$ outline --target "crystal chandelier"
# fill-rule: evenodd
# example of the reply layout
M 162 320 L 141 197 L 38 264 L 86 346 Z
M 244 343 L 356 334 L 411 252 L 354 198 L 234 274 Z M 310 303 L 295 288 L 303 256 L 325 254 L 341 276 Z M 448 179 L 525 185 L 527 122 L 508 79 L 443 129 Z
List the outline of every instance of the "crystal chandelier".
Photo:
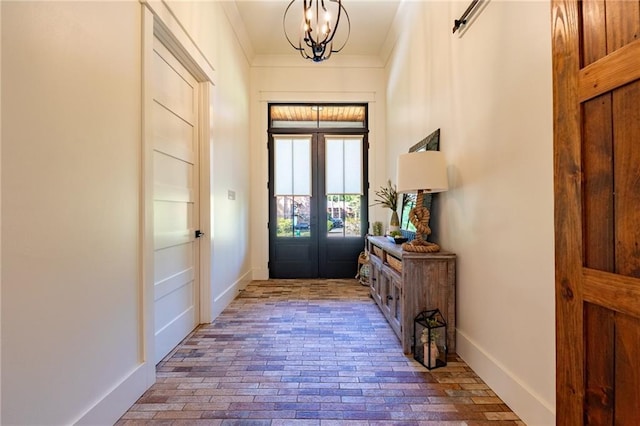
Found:
M 340 52 L 347 43 L 350 33 L 350 20 L 341 0 L 291 0 L 283 16 L 283 29 L 288 42 L 295 50 L 299 51 L 303 58 L 318 62 L 328 59 L 332 53 Z M 333 42 L 341 20 L 342 16 L 346 17 L 348 27 L 346 37 L 338 48 L 334 48 Z M 297 44 L 291 41 L 287 27 L 297 26 L 300 31 Z M 303 8 L 295 13 L 296 7 L 293 7 L 295 3 Z M 290 10 L 295 18 L 288 18 Z M 296 14 L 301 20 L 296 22 Z M 291 19 L 295 19 L 292 26 Z

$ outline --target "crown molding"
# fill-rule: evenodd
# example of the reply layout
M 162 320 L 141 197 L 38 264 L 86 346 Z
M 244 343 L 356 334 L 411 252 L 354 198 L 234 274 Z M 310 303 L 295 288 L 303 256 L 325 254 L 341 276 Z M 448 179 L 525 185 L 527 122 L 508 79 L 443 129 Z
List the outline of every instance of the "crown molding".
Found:
M 244 23 L 241 18 L 240 14 L 237 7 L 236 1 L 222 1 L 222 8 L 232 28 L 249 64 L 251 64 L 256 55 L 251 42 Z
M 391 55 L 395 48 L 403 28 L 404 16 L 408 1 L 406 0 L 401 0 L 395 15 L 391 26 L 388 32 L 379 54 L 381 61 L 386 65 L 388 62 Z
M 373 55 L 369 56 L 359 55 L 346 55 L 336 54 L 329 59 L 318 63 L 303 58 L 297 53 L 283 55 L 256 55 L 251 63 L 251 68 L 259 68 L 263 67 L 274 68 L 280 67 L 289 68 L 322 68 L 326 69 L 335 68 L 384 68 L 384 63 L 379 56 Z

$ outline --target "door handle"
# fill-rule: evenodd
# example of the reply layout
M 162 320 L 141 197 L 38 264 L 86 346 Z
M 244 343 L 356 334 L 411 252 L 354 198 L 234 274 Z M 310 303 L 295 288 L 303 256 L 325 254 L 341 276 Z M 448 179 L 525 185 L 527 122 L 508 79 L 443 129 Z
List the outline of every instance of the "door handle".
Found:
M 196 230 L 195 233 L 195 238 L 199 238 L 205 235 L 204 232 L 199 231 L 201 230 Z

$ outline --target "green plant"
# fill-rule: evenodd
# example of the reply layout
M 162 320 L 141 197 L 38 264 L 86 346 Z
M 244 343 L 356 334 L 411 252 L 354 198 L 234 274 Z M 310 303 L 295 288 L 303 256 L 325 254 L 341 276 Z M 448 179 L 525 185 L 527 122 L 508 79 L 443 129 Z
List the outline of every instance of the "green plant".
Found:
M 375 191 L 376 196 L 378 197 L 373 205 L 381 205 L 390 209 L 393 211 L 396 211 L 398 206 L 398 198 L 397 187 L 391 183 L 391 181 L 389 178 L 387 187 L 382 186 L 379 190 Z
M 429 339 L 429 332 L 430 328 L 425 328 L 422 330 L 421 337 L 421 343 L 426 344 Z M 427 324 L 432 328 L 439 326 L 440 324 L 437 320 L 433 319 L 427 319 Z M 436 342 L 439 336 L 439 332 L 435 330 L 432 330 L 431 335 L 431 342 Z
M 293 221 L 291 219 L 279 218 L 278 217 L 277 226 L 277 233 L 279 236 L 282 235 L 291 234 L 292 230 L 292 225 Z
M 383 223 L 379 221 L 377 221 L 373 223 L 373 235 L 379 236 L 383 235 Z

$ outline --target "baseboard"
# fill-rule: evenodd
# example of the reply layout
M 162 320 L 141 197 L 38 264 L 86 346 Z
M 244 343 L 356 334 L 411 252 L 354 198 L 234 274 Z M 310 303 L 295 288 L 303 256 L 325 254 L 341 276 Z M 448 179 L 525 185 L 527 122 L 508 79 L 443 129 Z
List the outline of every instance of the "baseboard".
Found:
M 269 272 L 268 268 L 255 268 L 253 271 L 253 280 L 268 280 L 269 278 Z
M 555 407 L 539 395 L 534 392 L 523 383 L 512 373 L 486 352 L 463 332 L 457 330 L 456 352 L 509 407 L 529 426 L 547 426 L 556 424 Z
M 249 271 L 244 274 L 219 295 L 213 299 L 212 308 L 212 318 L 214 319 L 221 314 L 224 309 L 235 299 L 242 289 L 243 290 L 248 285 L 251 280 L 251 272 Z
M 155 366 L 148 362 L 138 366 L 119 383 L 98 401 L 84 414 L 73 424 L 78 425 L 101 425 L 114 424 L 139 398 L 153 383 L 155 379 Z M 150 373 L 149 369 L 153 370 L 153 374 Z

